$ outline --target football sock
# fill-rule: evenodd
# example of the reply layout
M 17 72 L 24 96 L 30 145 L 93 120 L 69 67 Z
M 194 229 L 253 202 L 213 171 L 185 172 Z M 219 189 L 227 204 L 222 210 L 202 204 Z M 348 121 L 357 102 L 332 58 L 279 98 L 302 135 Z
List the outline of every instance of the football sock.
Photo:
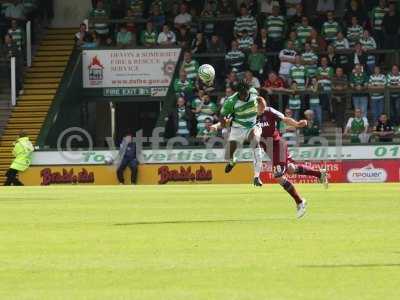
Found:
M 311 168 L 304 165 L 298 165 L 295 173 L 301 175 L 314 176 L 312 177 L 320 178 L 321 176 L 321 172 L 319 171 L 314 170 Z
M 283 183 L 281 183 L 282 187 L 284 188 L 286 192 L 290 194 L 290 195 L 294 200 L 296 203 L 297 204 L 303 203 L 302 202 L 302 200 L 296 190 L 293 184 L 289 181 L 285 179 Z
M 259 148 L 257 148 L 253 150 L 254 157 L 253 161 L 254 169 L 254 177 L 259 177 L 262 167 L 262 150 Z

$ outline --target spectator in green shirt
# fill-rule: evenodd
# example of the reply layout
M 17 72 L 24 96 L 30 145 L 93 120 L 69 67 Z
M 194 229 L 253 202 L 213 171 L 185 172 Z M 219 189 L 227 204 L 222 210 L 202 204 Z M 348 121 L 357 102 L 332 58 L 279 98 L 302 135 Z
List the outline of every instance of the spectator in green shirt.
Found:
M 319 136 L 320 132 L 320 126 L 317 120 L 315 120 L 315 116 L 313 110 L 306 110 L 304 113 L 305 117 L 307 121 L 307 126 L 302 129 L 302 131 L 304 138 L 304 142 L 305 144 L 309 143 L 310 139 L 313 137 Z
M 149 20 L 146 24 L 146 29 L 141 31 L 140 36 L 140 44 L 146 47 L 154 47 L 157 43 L 157 37 L 158 35 L 155 29 L 154 28 L 154 24 L 150 21 Z
M 192 80 L 188 79 L 186 71 L 183 69 L 181 69 L 179 74 L 179 78 L 175 79 L 174 84 L 174 91 L 175 91 L 177 95 L 184 96 L 186 99 L 191 97 L 193 94 L 195 86 Z
M 362 116 L 362 111 L 358 108 L 356 108 L 354 112 L 354 117 L 349 118 L 349 119 L 345 128 L 344 135 L 350 136 L 350 139 L 351 143 L 367 143 L 369 139 L 368 130 L 369 125 L 368 122 L 367 118 Z
M 120 30 L 117 35 L 117 46 L 121 48 L 124 48 L 129 47 L 134 45 L 133 41 L 133 37 L 131 32 L 128 32 L 125 24 L 123 24 L 120 29 Z
M 352 95 L 352 99 L 353 105 L 355 109 L 360 109 L 364 118 L 367 114 L 368 100 L 368 93 L 362 92 L 366 87 L 368 84 L 368 78 L 361 64 L 356 64 L 352 72 L 352 74 L 350 80 L 350 86 L 357 92 Z
M 264 54 L 260 52 L 259 51 L 257 44 L 253 44 L 250 49 L 250 53 L 248 56 L 248 65 L 250 70 L 256 77 L 260 78 L 264 72 L 264 68 L 266 64 L 266 59 Z

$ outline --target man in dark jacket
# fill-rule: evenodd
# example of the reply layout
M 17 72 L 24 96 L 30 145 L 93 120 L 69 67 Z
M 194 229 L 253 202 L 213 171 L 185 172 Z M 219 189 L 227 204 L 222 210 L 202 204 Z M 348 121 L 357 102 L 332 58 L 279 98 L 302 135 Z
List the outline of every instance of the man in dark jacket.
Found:
M 362 65 L 363 68 L 367 68 L 366 67 L 368 56 L 362 48 L 362 46 L 359 42 L 355 44 L 354 53 L 350 55 L 349 68 L 351 70 L 353 70 L 356 64 L 358 64 Z
M 121 144 L 120 149 L 119 156 L 121 160 L 119 166 L 117 170 L 117 174 L 118 180 L 120 184 L 124 184 L 124 173 L 125 169 L 129 166 L 131 173 L 131 183 L 136 185 L 138 163 L 137 159 L 136 146 L 133 140 L 133 136 L 131 133 L 127 133 L 124 137 Z
M 170 113 L 167 119 L 166 130 L 166 137 L 168 138 L 178 136 L 185 137 L 194 136 L 193 130 L 194 126 L 194 117 L 192 112 L 186 104 L 184 97 L 179 97 L 177 100 L 176 108 Z
M 8 75 L 11 82 L 11 67 L 10 63 L 12 57 L 15 57 L 16 61 L 16 88 L 17 92 L 21 90 L 22 88 L 22 80 L 21 82 L 22 74 L 22 55 L 20 50 L 16 43 L 13 40 L 11 35 L 10 34 L 6 34 L 4 38 L 4 42 L 2 46 L 2 54 L 3 58 L 6 62 Z

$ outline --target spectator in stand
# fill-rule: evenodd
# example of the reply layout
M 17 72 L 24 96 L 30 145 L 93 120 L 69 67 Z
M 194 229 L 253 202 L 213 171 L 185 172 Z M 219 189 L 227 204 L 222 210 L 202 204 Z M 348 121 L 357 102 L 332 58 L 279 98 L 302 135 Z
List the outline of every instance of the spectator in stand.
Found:
M 225 53 L 226 51 L 226 47 L 223 41 L 217 34 L 213 34 L 211 37 L 211 38 L 207 45 L 207 52 L 210 53 Z
M 279 1 L 269 0 L 259 0 L 259 11 L 263 20 L 264 20 L 270 15 L 273 13 L 273 9 L 274 7 L 278 7 L 279 9 Z
M 118 33 L 117 34 L 117 47 L 124 48 L 131 47 L 135 45 L 136 44 L 135 42 L 136 38 L 132 36 L 132 33 L 127 31 L 126 25 L 122 24 Z
M 179 29 L 176 36 L 178 46 L 179 46 L 183 49 L 189 49 L 192 44 L 193 38 L 189 27 L 182 25 Z
M 300 26 L 304 15 L 304 11 L 303 6 L 302 4 L 297 4 L 296 7 L 296 13 L 290 18 L 288 22 L 289 24 L 289 30 L 292 31 L 296 31 L 298 26 Z
M 230 71 L 227 75 L 225 81 L 225 88 L 233 88 L 239 81 L 239 79 L 237 77 L 237 73 L 234 71 Z
M 296 51 L 294 50 L 294 46 L 292 41 L 288 41 L 287 46 L 287 48 L 280 51 L 279 55 L 280 63 L 279 76 L 283 78 L 286 82 L 289 78 L 289 73 L 292 66 L 295 61 Z
M 195 86 L 193 81 L 188 79 L 187 76 L 185 69 L 181 69 L 179 73 L 179 78 L 175 79 L 174 84 L 174 90 L 177 95 L 185 97 L 185 99 L 190 99 L 193 95 L 195 87 Z
M 335 10 L 335 1 L 333 0 L 318 0 L 316 8 L 317 13 L 322 16 L 326 14 Z
M 352 94 L 352 99 L 353 105 L 355 109 L 359 109 L 362 111 L 362 115 L 364 118 L 367 114 L 368 102 L 368 94 L 364 92 L 366 87 L 368 83 L 368 79 L 366 74 L 363 70 L 362 64 L 356 64 L 352 72 L 350 79 L 350 86 L 357 92 Z
M 186 3 L 182 3 L 179 10 L 180 12 L 174 19 L 174 23 L 176 28 L 178 28 L 183 25 L 187 26 L 190 25 L 190 24 L 192 20 L 192 16 L 188 11 L 188 7 Z
M 198 32 L 195 37 L 192 41 L 191 48 L 191 52 L 194 54 L 201 54 L 206 52 L 207 50 L 207 42 L 202 32 Z
M 344 72 L 343 68 L 336 68 L 335 75 L 332 80 L 332 95 L 333 117 L 333 121 L 335 121 L 337 126 L 343 128 L 345 120 L 344 118 L 346 109 L 346 101 L 347 97 L 345 92 L 348 87 L 348 79 Z
M 328 63 L 329 63 L 328 59 L 326 56 L 322 57 L 321 58 L 320 63 L 320 67 L 317 68 L 317 72 L 316 75 L 320 88 L 321 93 L 320 94 L 320 99 L 322 107 L 323 110 L 328 111 L 329 117 L 332 115 L 331 108 L 330 94 L 332 89 L 332 79 L 334 74 L 334 70 L 333 69 Z
M 249 70 L 245 72 L 244 79 L 249 85 L 251 88 L 260 89 L 261 86 L 260 83 L 259 79 L 257 77 L 253 76 L 253 73 Z
M 378 47 L 373 37 L 371 37 L 369 31 L 365 30 L 362 37 L 359 41 L 364 51 L 374 50 Z M 375 67 L 376 60 L 375 56 L 371 54 L 367 54 L 367 68 L 370 75 L 373 71 L 374 65 Z
M 219 106 L 222 107 L 228 98 L 234 94 L 234 92 L 232 88 L 233 87 L 226 87 L 225 90 L 225 95 L 222 97 L 221 98 L 219 102 Z
M 11 67 L 10 63 L 11 61 L 11 57 L 15 57 L 16 59 L 16 91 L 17 93 L 21 91 L 22 90 L 23 66 L 23 61 L 21 51 L 14 41 L 13 40 L 11 35 L 7 34 L 4 37 L 4 42 L 2 46 L 2 59 L 6 62 L 7 70 L 7 74 L 9 75 L 9 79 L 11 82 L 11 76 L 10 78 L 11 71 Z
M 319 97 L 319 85 L 318 81 L 316 77 L 312 77 L 310 81 L 309 89 L 310 93 L 309 98 L 309 109 L 313 111 L 319 125 L 322 125 L 322 110 Z
M 146 24 L 146 28 L 145 29 L 141 31 L 140 38 L 140 44 L 146 47 L 152 47 L 156 46 L 157 42 L 157 33 L 154 28 L 154 24 L 150 21 L 149 20 Z
M 142 0 L 128 0 L 128 6 L 131 11 L 132 11 L 133 17 L 141 17 L 143 16 L 144 8 L 144 1 Z
M 163 27 L 166 22 L 166 17 L 161 12 L 160 6 L 158 5 L 154 5 L 152 9 L 152 12 L 150 16 L 150 20 L 155 26 L 156 31 L 159 32 L 161 31 Z
M 126 19 L 126 23 L 127 31 L 132 33 L 136 35 L 137 31 L 136 28 L 136 24 L 134 22 L 134 17 L 135 19 L 134 12 L 131 10 L 133 9 L 128 9 L 127 12 L 125 19 Z
M 218 7 L 217 12 L 218 10 L 219 15 L 224 16 L 229 16 L 234 15 L 234 9 L 232 3 L 228 0 L 222 0 L 218 1 Z
M 296 13 L 296 8 L 297 6 L 302 4 L 303 1 L 301 0 L 285 0 L 286 10 L 286 16 L 289 18 L 295 15 Z
M 339 66 L 342 67 L 340 64 L 340 55 L 337 54 L 334 46 L 330 44 L 327 48 L 327 53 L 326 57 L 328 58 L 328 62 L 329 66 L 330 66 L 334 69 L 335 69 Z
M 368 86 L 370 91 L 371 105 L 372 119 L 375 123 L 383 112 L 384 108 L 384 90 L 386 86 L 386 75 L 382 74 L 379 66 L 375 66 L 373 74 L 369 78 Z
M 260 52 L 259 52 L 258 48 L 256 44 L 252 44 L 250 52 L 248 56 L 247 63 L 249 67 L 249 69 L 259 80 L 264 73 L 264 68 L 266 65 L 266 58 L 264 54 Z
M 255 42 L 257 45 L 259 50 L 263 52 L 266 52 L 270 50 L 271 48 L 269 41 L 268 34 L 268 32 L 266 28 L 262 28 L 261 27 L 260 32 L 255 41 Z
M 90 38 L 90 34 L 91 33 L 87 32 L 87 28 L 85 23 L 81 23 L 80 26 L 79 33 L 78 31 L 75 35 L 75 40 L 77 45 L 80 46 L 81 46 L 86 43 L 89 42 Z
M 254 39 L 250 36 L 246 30 L 243 30 L 240 36 L 237 40 L 239 47 L 240 50 L 245 53 L 248 53 L 250 49 L 252 44 L 254 43 Z
M 284 122 L 280 122 L 278 126 L 279 126 L 279 131 L 284 139 L 286 140 L 289 146 L 295 146 L 297 143 L 297 130 L 295 127 L 288 125 Z M 284 112 L 285 116 L 289 118 L 293 118 L 293 111 L 288 108 L 286 108 Z
M 300 26 L 298 26 L 296 31 L 298 39 L 299 39 L 302 45 L 303 46 L 307 40 L 311 37 L 311 33 L 313 28 L 309 25 L 309 21 L 308 17 L 304 16 L 302 18 L 302 22 Z
M 393 142 L 394 130 L 394 128 L 391 122 L 388 118 L 388 114 L 382 113 L 379 117 L 373 132 L 374 136 L 376 136 L 379 142 L 384 142 L 382 143 L 389 142 L 389 143 Z
M 196 103 L 195 112 L 196 112 L 197 128 L 197 133 L 202 133 L 205 128 L 205 121 L 207 118 L 211 118 L 213 120 L 217 118 L 216 114 L 218 109 L 217 108 L 216 104 L 210 100 L 210 96 L 206 94 L 202 97 L 201 101 Z
M 308 76 L 311 78 L 311 77 L 315 77 L 317 71 L 318 57 L 312 49 L 311 46 L 310 42 L 306 42 L 304 46 L 304 52 L 301 56 L 303 65 L 306 67 Z
M 272 9 L 272 14 L 266 18 L 264 25 L 264 26 L 267 30 L 267 35 L 269 40 L 269 44 L 272 50 L 275 51 L 279 51 L 282 47 L 284 39 L 284 37 L 286 29 L 286 25 L 285 18 L 281 15 L 279 13 L 279 6 L 274 6 Z
M 285 84 L 284 80 L 277 75 L 274 71 L 272 71 L 268 73 L 268 76 L 266 81 L 265 81 L 263 86 L 261 89 L 269 95 L 270 104 L 273 108 L 278 109 L 279 109 L 279 105 L 278 101 L 279 99 L 278 95 L 271 95 L 276 92 L 285 91 Z
M 295 57 L 294 63 L 290 69 L 289 72 L 289 82 L 296 82 L 296 86 L 299 91 L 304 91 L 306 86 L 308 85 L 308 76 L 306 67 L 302 64 L 301 57 L 298 53 Z
M 225 56 L 225 63 L 228 70 L 233 70 L 236 72 L 242 72 L 246 58 L 244 53 L 238 49 L 238 45 L 237 41 L 233 40 L 231 44 L 231 49 Z
M 388 9 L 386 5 L 386 0 L 379 0 L 379 5 L 373 8 L 372 12 L 371 13 L 371 23 L 373 31 L 373 35 L 376 42 L 379 47 L 382 47 L 384 38 L 382 27 L 382 23 L 385 15 L 388 11 Z
M 333 43 L 336 39 L 338 32 L 340 32 L 341 28 L 338 22 L 334 20 L 334 15 L 333 11 L 329 11 L 327 14 L 327 21 L 323 23 L 322 28 L 322 35 L 328 43 Z
M 163 27 L 162 32 L 160 32 L 157 39 L 157 43 L 161 46 L 171 46 L 176 44 L 176 37 L 174 32 L 170 30 L 169 25 L 165 24 Z
M 217 7 L 216 2 L 210 1 L 206 1 L 204 4 L 204 8 L 201 13 L 200 15 L 201 17 L 210 18 L 216 17 L 217 13 Z M 215 23 L 206 21 L 202 23 L 202 30 L 207 38 L 211 37 L 215 30 Z
M 304 143 L 307 144 L 309 143 L 311 138 L 319 136 L 320 132 L 320 125 L 316 119 L 315 121 L 315 116 L 313 110 L 306 110 L 304 113 L 305 118 L 307 121 L 307 125 L 303 128 L 302 129 L 302 133 L 304 137 Z
M 368 132 L 369 123 L 366 117 L 361 114 L 363 114 L 361 110 L 362 109 L 356 108 L 354 112 L 354 117 L 349 118 L 349 119 L 346 126 L 344 131 L 344 135 L 350 136 L 350 142 L 353 143 L 367 143 L 369 139 Z
M 109 17 L 107 12 L 104 8 L 104 4 L 102 0 L 99 0 L 96 4 L 96 8 L 93 9 L 91 13 L 91 17 L 95 19 L 94 28 L 94 29 L 98 35 L 98 36 L 103 42 L 108 37 L 109 31 L 108 24 L 103 21 Z
M 391 115 L 391 119 L 396 123 L 394 124 L 400 125 L 400 74 L 398 65 L 393 65 L 391 69 L 391 71 L 387 76 L 387 86 L 389 87 L 390 91 Z
M 15 19 L 19 21 L 23 21 L 26 20 L 24 5 L 23 5 L 21 0 L 16 0 L 14 1 L 10 1 L 8 2 L 6 7 L 3 12 L 5 18 L 9 19 L 10 20 Z
M 298 52 L 302 52 L 304 48 L 304 46 L 299 38 L 298 39 L 297 33 L 296 31 L 292 31 L 289 33 L 288 40 L 285 41 L 285 45 L 283 46 L 287 47 L 287 43 L 288 41 L 292 41 L 294 46 L 294 49 Z
M 360 25 L 363 27 L 365 26 L 368 20 L 368 15 L 364 8 L 358 0 L 351 0 L 348 8 L 344 17 L 345 21 L 348 26 L 350 26 L 352 17 L 356 17 Z
M 313 27 L 310 34 L 310 37 L 305 41 L 310 43 L 312 49 L 317 53 L 325 50 L 327 45 L 326 42 L 318 33 Z
M 184 59 L 182 65 L 182 67 L 185 71 L 189 80 L 196 81 L 197 77 L 198 67 L 199 69 L 199 64 L 196 60 L 192 58 L 192 54 L 191 51 L 188 50 L 184 52 Z
M 176 108 L 169 114 L 167 118 L 166 129 L 166 136 L 169 137 L 179 136 L 181 137 L 188 138 L 189 136 L 193 136 L 193 132 L 194 118 L 193 114 L 187 105 L 185 100 L 183 97 L 179 97 L 177 100 Z
M 19 27 L 16 19 L 13 19 L 11 22 L 11 28 L 8 30 L 8 34 L 11 35 L 12 38 L 15 43 L 20 50 L 22 50 L 25 43 L 25 35 L 23 30 Z
M 350 57 L 349 64 L 349 68 L 353 70 L 356 64 L 360 64 L 364 67 L 362 68 L 366 68 L 367 64 L 367 59 L 368 59 L 367 55 L 363 49 L 361 43 L 357 42 L 359 43 L 356 43 L 354 49 L 354 54 Z
M 213 124 L 213 119 L 209 117 L 207 117 L 204 121 L 204 128 L 202 131 L 198 132 L 197 138 L 200 139 L 205 143 L 211 139 L 212 138 L 217 136 L 218 134 L 218 132 L 214 130 L 210 129 Z
M 240 8 L 240 16 L 236 18 L 234 25 L 234 34 L 237 38 L 241 36 L 243 31 L 243 30 L 247 30 L 248 34 L 253 37 L 257 36 L 256 35 L 257 29 L 257 23 L 254 17 L 249 14 L 246 5 L 242 4 Z
M 293 113 L 293 117 L 295 120 L 299 120 L 302 103 L 300 94 L 297 92 L 299 91 L 297 85 L 296 81 L 292 81 L 290 87 L 290 92 L 288 103 L 288 107 Z
M 337 50 L 345 50 L 349 49 L 349 43 L 347 39 L 345 38 L 343 33 L 342 32 L 338 32 L 335 40 L 333 43 L 334 48 Z M 339 54 L 338 57 L 338 65 L 342 67 L 346 70 L 349 62 L 348 57 L 346 54 Z
M 358 43 L 361 38 L 362 38 L 363 32 L 364 31 L 363 27 L 358 24 L 358 20 L 356 16 L 352 16 L 351 19 L 351 27 L 350 25 L 347 29 L 347 38 L 349 42 L 349 46 L 352 47 L 354 47 L 356 43 Z
M 388 12 L 384 17 L 382 23 L 382 29 L 384 37 L 384 43 L 383 45 L 385 49 L 397 49 L 399 45 L 399 38 L 398 33 L 399 35 L 400 21 L 400 15 L 397 13 L 396 8 L 396 4 L 392 2 L 390 3 L 389 4 Z

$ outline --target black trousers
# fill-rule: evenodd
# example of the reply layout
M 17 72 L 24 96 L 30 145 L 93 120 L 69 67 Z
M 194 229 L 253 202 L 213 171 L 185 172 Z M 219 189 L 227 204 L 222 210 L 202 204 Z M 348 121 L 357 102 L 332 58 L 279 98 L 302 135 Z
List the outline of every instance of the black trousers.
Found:
M 18 178 L 18 171 L 14 169 L 11 168 L 7 171 L 6 176 L 6 180 L 4 184 L 4 186 L 8 186 L 12 185 L 17 186 L 23 186 L 23 184 Z
M 124 178 L 124 174 L 123 174 L 128 165 L 131 171 L 131 182 L 132 184 L 136 184 L 137 176 L 137 170 L 138 164 L 136 159 L 129 159 L 125 158 L 121 161 L 120 165 L 117 170 L 117 176 L 118 180 L 122 185 L 125 181 Z

